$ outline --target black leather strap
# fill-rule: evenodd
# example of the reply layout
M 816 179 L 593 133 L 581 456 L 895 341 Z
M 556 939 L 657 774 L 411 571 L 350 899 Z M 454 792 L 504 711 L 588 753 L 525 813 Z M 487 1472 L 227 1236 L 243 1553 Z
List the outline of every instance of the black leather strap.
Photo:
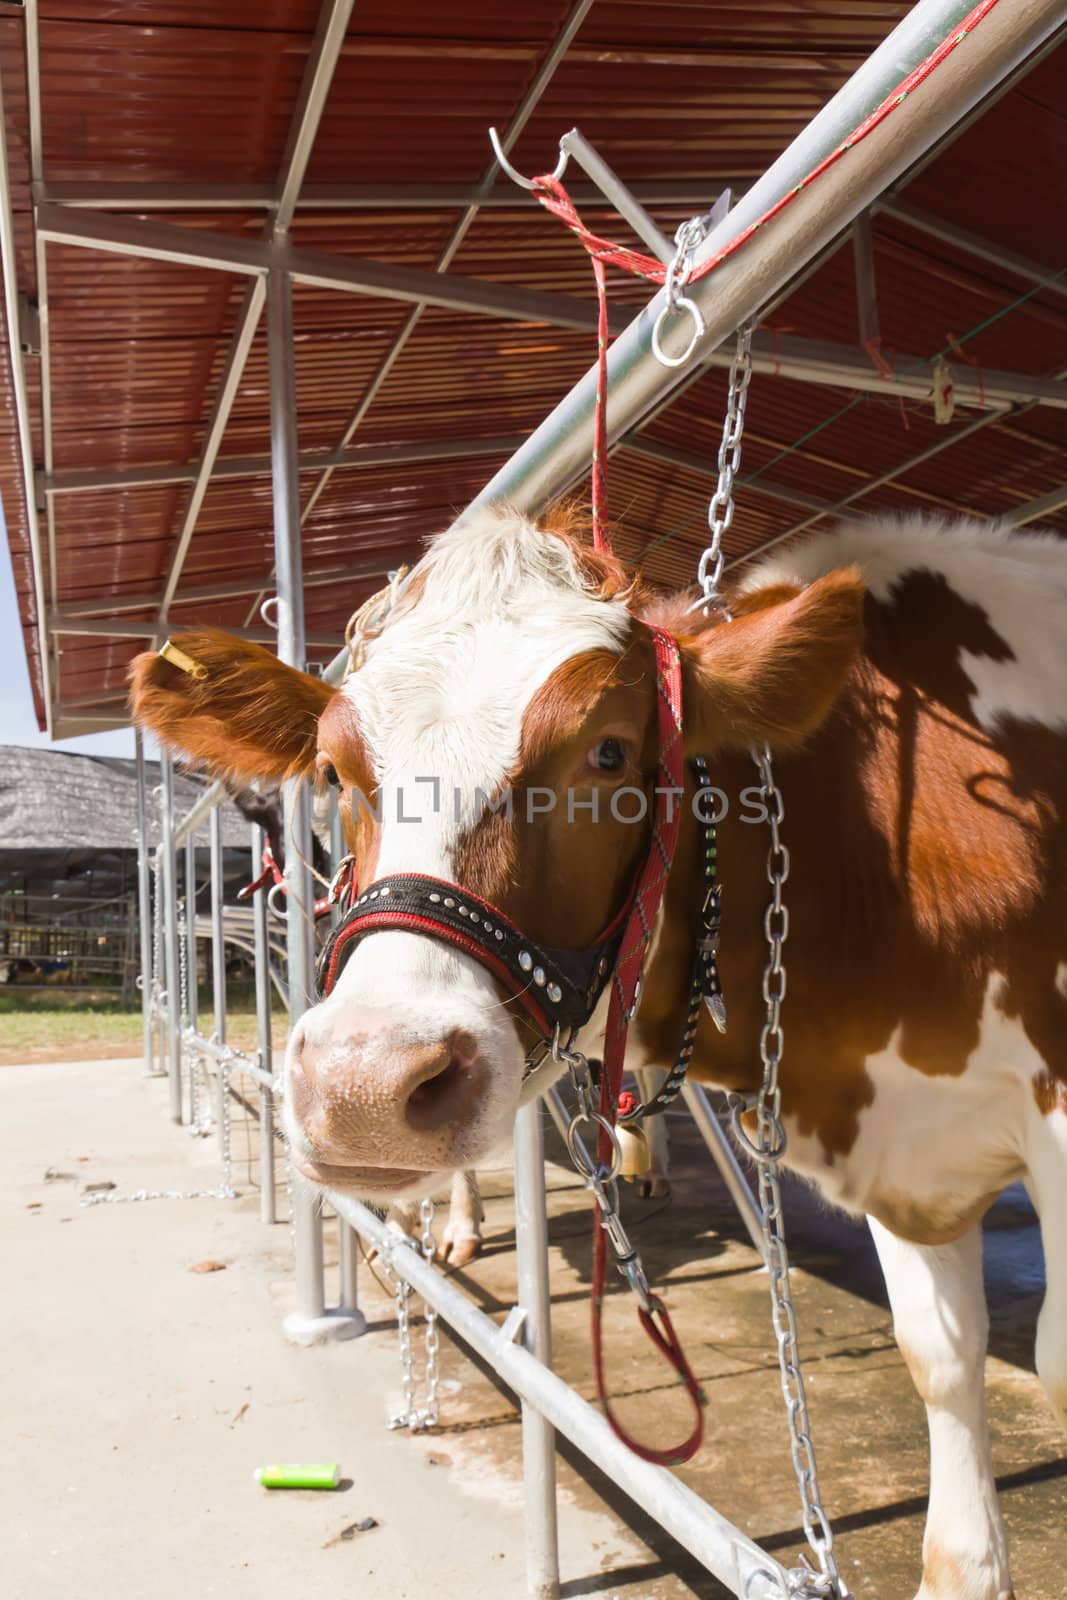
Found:
M 361 939 L 381 930 L 408 931 L 431 937 L 466 951 L 495 973 L 516 999 L 520 1001 L 549 1036 L 559 1024 L 564 1030 L 582 1027 L 589 1019 L 612 970 L 625 918 L 621 913 L 598 944 L 581 950 L 543 948 L 527 938 L 495 907 L 457 885 L 425 875 L 399 874 L 380 879 L 362 891 L 332 934 L 320 956 L 316 974 L 319 999 L 330 993 L 349 955 Z

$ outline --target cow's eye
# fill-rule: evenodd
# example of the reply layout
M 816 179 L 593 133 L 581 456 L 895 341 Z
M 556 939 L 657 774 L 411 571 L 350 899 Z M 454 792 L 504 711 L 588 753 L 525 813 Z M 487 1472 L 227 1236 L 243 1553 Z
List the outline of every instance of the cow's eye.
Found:
M 332 763 L 327 763 L 324 769 L 324 775 L 326 783 L 335 788 L 341 789 L 341 781 L 335 767 Z
M 587 758 L 588 765 L 595 770 L 606 773 L 614 773 L 620 771 L 624 765 L 626 757 L 625 749 L 621 741 L 614 737 L 607 737 L 596 744 L 590 751 Z

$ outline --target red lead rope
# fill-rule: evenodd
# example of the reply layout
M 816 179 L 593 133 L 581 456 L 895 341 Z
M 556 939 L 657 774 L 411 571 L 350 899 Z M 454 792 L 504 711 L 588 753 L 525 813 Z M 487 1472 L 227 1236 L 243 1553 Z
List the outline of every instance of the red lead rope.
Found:
M 681 653 L 672 635 L 651 627 L 656 663 L 659 752 L 652 840 L 623 936 L 611 988 L 600 1091 L 600 1114 L 613 1125 L 618 1112 L 629 1022 L 638 996 L 648 946 L 668 880 L 681 826 L 681 806 L 674 803 L 684 786 Z M 638 1313 L 642 1327 L 684 1383 L 693 1405 L 694 1421 L 689 1436 L 678 1445 L 662 1448 L 641 1444 L 619 1424 L 608 1399 L 603 1356 L 602 1317 L 607 1267 L 607 1240 L 599 1214 L 595 1210 L 592 1285 L 592 1340 L 597 1393 L 611 1427 L 624 1443 L 641 1458 L 660 1465 L 677 1465 L 690 1459 L 700 1447 L 704 1430 L 703 1396 L 662 1301 L 654 1295 Z M 603 1165 L 610 1164 L 612 1149 L 608 1134 L 601 1132 L 598 1156 Z
M 665 281 L 667 267 L 659 260 L 594 234 L 583 222 L 561 181 L 549 173 L 533 179 L 534 192 L 543 206 L 573 232 L 591 257 L 598 298 L 598 337 L 597 384 L 592 471 L 592 505 L 594 545 L 599 549 L 611 549 L 606 506 L 606 401 L 608 332 L 605 269 L 609 264 L 661 287 Z M 741 248 L 751 237 L 789 205 L 806 188 L 865 139 L 913 93 L 957 47 L 961 45 L 999 0 L 980 0 L 970 13 L 854 130 L 784 196 L 719 250 L 692 269 L 687 282 L 698 282 Z

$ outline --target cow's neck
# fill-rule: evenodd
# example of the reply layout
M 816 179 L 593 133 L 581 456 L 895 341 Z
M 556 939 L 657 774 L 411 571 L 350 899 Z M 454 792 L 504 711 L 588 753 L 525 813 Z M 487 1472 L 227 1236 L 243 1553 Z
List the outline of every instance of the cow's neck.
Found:
M 852 1147 L 859 1114 L 871 1097 L 863 1065 L 867 1055 L 886 1045 L 900 1019 L 900 984 L 896 981 L 897 953 L 911 945 L 908 910 L 896 886 L 888 840 L 872 820 L 865 794 L 859 726 L 864 698 L 851 692 L 820 733 L 801 751 L 775 758 L 775 773 L 785 800 L 783 835 L 792 860 L 785 898 L 791 917 L 786 952 L 789 990 L 783 1014 L 787 1044 L 781 1073 L 784 1112 L 798 1116 L 805 1131 L 818 1132 L 828 1157 Z M 760 985 L 767 953 L 762 919 L 770 894 L 766 870 L 769 836 L 766 822 L 758 820 L 758 773 L 748 754 L 713 758 L 710 780 L 728 796 L 730 810 L 719 826 L 719 872 L 724 892 L 719 965 L 729 1022 L 723 1036 L 704 1018 L 692 1066 L 695 1079 L 745 1091 L 755 1090 L 760 1080 L 759 1035 L 765 1017 Z M 657 1064 L 672 1060 L 684 1011 L 699 894 L 699 829 L 688 804 L 639 1022 L 639 1044 Z M 895 973 L 888 987 L 881 980 L 887 969 Z

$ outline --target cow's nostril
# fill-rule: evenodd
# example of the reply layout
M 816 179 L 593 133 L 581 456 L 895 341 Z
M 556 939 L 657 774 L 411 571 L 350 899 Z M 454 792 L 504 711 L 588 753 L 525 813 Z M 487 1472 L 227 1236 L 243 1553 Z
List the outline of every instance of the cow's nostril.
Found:
M 465 1121 L 475 1110 L 484 1088 L 485 1067 L 473 1036 L 459 1031 L 441 1051 L 439 1069 L 416 1086 L 407 1099 L 404 1117 L 415 1132 L 432 1132 L 449 1124 Z

